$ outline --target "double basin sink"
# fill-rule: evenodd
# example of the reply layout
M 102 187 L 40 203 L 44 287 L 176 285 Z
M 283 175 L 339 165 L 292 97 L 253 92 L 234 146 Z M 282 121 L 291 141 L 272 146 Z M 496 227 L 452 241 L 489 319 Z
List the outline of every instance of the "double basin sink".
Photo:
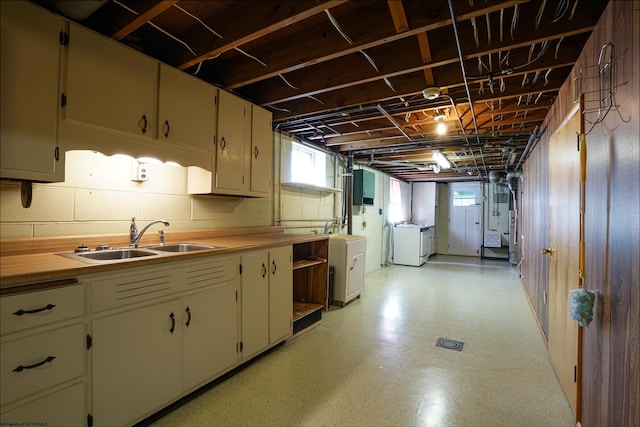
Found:
M 90 263 L 102 263 L 150 257 L 156 257 L 172 253 L 183 253 L 224 248 L 223 247 L 188 243 L 177 243 L 171 244 L 131 248 L 108 249 L 92 251 L 59 253 L 58 255 L 80 260 Z

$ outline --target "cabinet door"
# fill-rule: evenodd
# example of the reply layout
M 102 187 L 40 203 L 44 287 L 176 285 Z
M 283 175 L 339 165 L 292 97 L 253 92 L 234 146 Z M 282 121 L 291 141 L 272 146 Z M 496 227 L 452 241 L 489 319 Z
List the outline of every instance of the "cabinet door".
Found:
M 160 63 L 160 75 L 158 117 L 158 139 L 193 147 L 213 152 L 215 145 L 216 124 L 217 116 L 217 97 L 218 89 L 214 86 L 174 68 Z
M 93 378 L 93 410 L 95 425 L 121 425 L 130 424 L 144 414 L 156 409 L 177 397 L 181 390 L 181 309 L 181 304 L 179 299 L 94 320 L 92 324 L 93 332 L 93 362 L 92 366 Z
M 236 293 L 237 289 L 237 282 L 233 281 L 215 287 L 209 290 L 183 298 L 182 320 L 184 373 L 183 382 L 183 388 L 187 390 L 208 380 L 237 363 L 237 336 L 238 326 Z
M 269 257 L 269 343 L 273 344 L 286 338 L 292 334 L 293 290 L 292 255 L 292 250 L 291 246 L 279 248 L 270 250 Z
M 154 134 L 158 66 L 157 62 L 131 49 L 75 24 L 70 23 L 70 31 L 66 83 L 66 96 L 65 119 L 71 120 L 153 138 Z
M 346 301 L 350 300 L 362 290 L 364 286 L 365 254 L 361 252 L 356 254 L 348 255 L 347 275 L 346 294 Z
M 251 192 L 260 193 L 267 195 L 271 194 L 272 186 L 272 173 L 273 155 L 272 140 L 273 136 L 272 127 L 272 113 L 254 105 L 252 108 L 252 128 L 251 173 Z
M 245 161 L 244 156 L 250 146 L 251 107 L 250 103 L 225 91 L 219 90 L 218 127 L 215 182 L 215 189 L 243 191 L 248 189 L 248 177 L 245 168 L 249 166 Z
M 251 357 L 268 347 L 269 339 L 269 265 L 268 252 L 262 251 L 242 256 L 241 305 L 242 356 L 243 360 Z
M 63 153 L 57 147 L 57 130 L 59 94 L 60 57 L 61 49 L 59 38 L 61 23 L 58 17 L 28 2 L 0 1 L 1 37 L 0 62 L 1 66 L 0 129 L 0 177 L 7 178 L 43 181 L 64 181 Z

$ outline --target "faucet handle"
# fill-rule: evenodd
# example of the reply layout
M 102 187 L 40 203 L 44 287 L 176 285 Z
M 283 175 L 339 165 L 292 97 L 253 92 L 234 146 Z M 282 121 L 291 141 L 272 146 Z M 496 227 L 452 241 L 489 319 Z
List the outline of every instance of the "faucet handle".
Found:
M 165 243 L 165 237 L 164 230 L 160 229 L 162 230 L 158 230 L 160 242 L 160 245 L 164 245 Z

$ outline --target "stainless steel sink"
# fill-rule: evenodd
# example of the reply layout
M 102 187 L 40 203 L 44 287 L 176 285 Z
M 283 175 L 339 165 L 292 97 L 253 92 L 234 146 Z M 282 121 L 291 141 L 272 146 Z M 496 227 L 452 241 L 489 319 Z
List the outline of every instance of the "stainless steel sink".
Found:
M 175 243 L 162 245 L 148 246 L 136 248 L 132 247 L 114 249 L 98 250 L 89 250 L 84 246 L 85 252 L 70 252 L 58 253 L 58 255 L 90 263 L 110 263 L 149 257 L 156 257 L 169 256 L 169 254 L 175 254 L 223 248 L 220 246 L 215 246 L 186 243 Z
M 177 243 L 175 244 L 169 244 L 153 246 L 148 247 L 148 249 L 164 252 L 188 252 L 199 251 L 203 250 L 218 249 L 222 247 L 217 246 L 201 245 L 197 244 L 185 243 Z
M 127 259 L 151 256 L 157 256 L 158 254 L 154 252 L 133 248 L 122 248 L 124 249 L 106 250 L 92 252 L 78 253 L 76 255 L 83 258 L 106 261 L 114 260 Z
M 83 252 L 73 252 L 59 253 L 58 255 L 91 263 L 115 262 L 146 257 L 159 256 L 163 254 L 153 251 L 135 248 L 120 248 L 122 249 L 103 250 Z

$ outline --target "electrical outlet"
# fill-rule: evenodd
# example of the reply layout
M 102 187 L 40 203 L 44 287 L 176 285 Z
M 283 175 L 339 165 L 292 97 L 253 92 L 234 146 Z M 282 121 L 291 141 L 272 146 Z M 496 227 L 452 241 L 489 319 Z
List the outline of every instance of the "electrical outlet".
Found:
M 137 182 L 142 182 L 148 180 L 149 176 L 149 169 L 148 164 L 135 161 L 134 164 L 132 176 L 132 181 Z

